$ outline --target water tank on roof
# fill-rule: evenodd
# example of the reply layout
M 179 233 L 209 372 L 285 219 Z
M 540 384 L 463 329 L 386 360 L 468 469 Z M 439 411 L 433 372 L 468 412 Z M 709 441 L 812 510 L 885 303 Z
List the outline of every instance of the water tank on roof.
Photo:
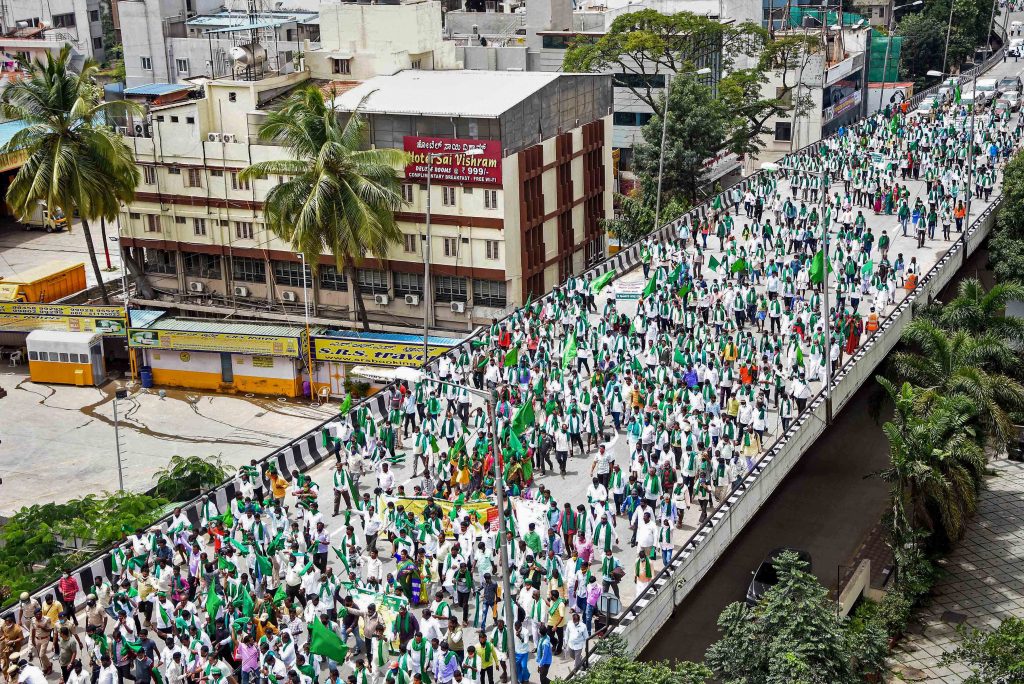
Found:
M 266 51 L 264 47 L 257 43 L 243 45 L 234 47 L 229 52 L 230 57 L 238 66 L 249 67 L 258 66 L 262 64 L 266 61 Z

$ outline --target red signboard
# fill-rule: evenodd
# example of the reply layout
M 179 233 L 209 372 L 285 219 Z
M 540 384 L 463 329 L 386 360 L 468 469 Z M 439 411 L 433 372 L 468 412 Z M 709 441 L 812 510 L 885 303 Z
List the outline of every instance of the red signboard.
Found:
M 502 151 L 500 141 L 459 139 L 411 136 L 404 136 L 404 150 L 412 157 L 405 169 L 406 180 L 426 180 L 428 164 L 432 182 L 447 185 L 502 185 Z M 475 155 L 466 153 L 476 150 L 481 152 Z

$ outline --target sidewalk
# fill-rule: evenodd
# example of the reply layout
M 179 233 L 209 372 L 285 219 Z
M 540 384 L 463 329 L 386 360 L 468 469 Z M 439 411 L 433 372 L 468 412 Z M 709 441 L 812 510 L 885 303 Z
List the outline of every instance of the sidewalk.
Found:
M 980 500 L 978 513 L 970 522 L 964 539 L 950 555 L 940 563 L 946 573 L 936 586 L 930 604 L 918 610 L 905 638 L 897 646 L 891 658 L 891 668 L 895 676 L 889 681 L 924 681 L 945 684 L 961 683 L 969 673 L 963 667 L 954 664 L 951 668 L 939 667 L 938 662 L 944 652 L 953 649 L 960 640 L 955 628 L 962 623 L 975 628 L 993 629 L 1006 617 L 1024 617 L 1024 515 L 1024 463 L 999 458 L 989 463 L 997 474 L 987 479 Z

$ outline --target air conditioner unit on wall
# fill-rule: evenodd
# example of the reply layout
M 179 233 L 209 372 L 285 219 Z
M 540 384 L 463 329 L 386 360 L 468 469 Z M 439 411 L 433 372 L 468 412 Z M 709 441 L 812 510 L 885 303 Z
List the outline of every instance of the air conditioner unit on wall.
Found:
M 405 294 L 405 303 L 408 305 L 415 306 L 419 305 L 420 301 L 420 296 L 415 294 Z
M 221 142 L 221 134 L 216 132 L 212 132 L 207 134 L 207 140 L 210 142 Z
M 205 291 L 205 284 L 201 282 L 188 282 L 188 291 L 196 293 L 201 293 Z
M 236 135 L 228 133 L 223 133 L 222 135 L 224 143 L 232 143 L 236 142 Z
M 385 306 L 389 303 L 389 296 L 386 294 L 375 294 L 374 297 L 374 302 L 379 305 Z
M 241 286 L 236 286 L 233 290 L 234 296 L 239 297 L 246 297 L 249 295 L 249 291 L 247 287 Z
M 281 291 L 281 299 L 286 302 L 297 302 L 297 296 L 295 292 L 291 291 Z
M 454 301 L 450 303 L 450 308 L 453 313 L 465 313 L 466 303 Z

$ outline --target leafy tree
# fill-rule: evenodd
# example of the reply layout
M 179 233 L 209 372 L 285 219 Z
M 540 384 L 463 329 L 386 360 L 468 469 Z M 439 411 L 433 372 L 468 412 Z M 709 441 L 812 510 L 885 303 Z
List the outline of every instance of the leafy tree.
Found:
M 661 174 L 663 206 L 674 198 L 694 205 L 698 200 L 698 191 L 706 182 L 708 172 L 704 162 L 724 149 L 730 130 L 731 115 L 726 104 L 714 97 L 711 88 L 690 77 L 680 76 L 669 90 L 668 124 L 665 139 L 664 162 Z M 652 198 L 656 197 L 662 139 L 662 113 L 665 105 L 659 103 L 652 118 L 641 129 L 642 140 L 634 148 L 634 167 L 639 178 L 643 195 Z
M 580 36 L 567 51 L 563 59 L 563 70 L 569 72 L 585 72 L 620 71 L 630 76 L 622 81 L 635 96 L 652 108 L 657 109 L 664 80 L 687 71 L 693 71 L 701 56 L 709 51 L 709 46 L 721 46 L 721 69 L 726 72 L 739 55 L 755 55 L 768 33 L 758 25 L 747 23 L 734 26 L 709 17 L 688 12 L 664 14 L 652 8 L 617 16 L 607 31 L 597 40 Z
M 943 54 L 947 24 L 945 20 L 941 21 L 922 13 L 912 13 L 904 16 L 896 27 L 895 34 L 903 37 L 901 52 L 902 73 L 908 78 L 922 78 L 928 70 L 941 68 L 941 55 Z
M 956 297 L 942 307 L 938 317 L 938 324 L 949 331 L 963 331 L 976 335 L 990 333 L 1007 342 L 1018 344 L 1024 341 L 1024 320 L 1004 314 L 1006 303 L 1012 300 L 1024 300 L 1024 286 L 1014 282 L 997 283 L 988 291 L 977 278 L 966 278 L 959 283 Z
M 654 221 L 655 209 L 653 201 L 640 188 L 636 188 L 628 195 L 616 195 L 618 209 L 615 218 L 604 221 L 605 228 L 616 236 L 622 246 L 629 245 L 654 230 Z M 673 199 L 661 208 L 659 222 L 664 225 L 683 215 L 688 207 L 686 203 Z
M 106 125 L 104 116 L 111 104 L 102 102 L 102 93 L 93 80 L 99 66 L 87 59 L 79 74 L 71 70 L 71 47 L 66 45 L 58 54 L 47 53 L 45 62 L 37 60 L 32 64 L 29 78 L 11 83 L 0 97 L 0 111 L 6 119 L 19 119 L 28 124 L 0 150 L 4 155 L 18 151 L 26 155 L 26 160 L 11 182 L 5 199 L 17 215 L 29 215 L 41 201 L 51 208 L 60 208 L 69 218 L 75 213 L 80 216 L 91 263 L 104 303 L 109 303 L 91 234 L 90 221 L 102 218 L 113 220 L 118 213 L 121 202 L 128 203 L 133 199 L 140 175 L 130 150 L 122 137 Z
M 366 122 L 356 111 L 343 123 L 315 85 L 309 85 L 294 92 L 278 110 L 269 114 L 259 133 L 260 140 L 279 142 L 291 152 L 293 158 L 256 163 L 243 170 L 241 177 L 248 180 L 268 175 L 279 175 L 288 179 L 270 190 L 263 205 L 267 227 L 277 236 L 305 255 L 305 261 L 315 273 L 318 268 L 320 256 L 325 251 L 333 255 L 338 269 L 347 275 L 356 310 L 365 330 L 369 329 L 365 306 L 357 284 L 356 265 L 367 254 L 384 260 L 390 246 L 403 239 L 393 214 L 403 205 L 396 168 L 405 163 L 406 154 L 396 149 L 366 149 Z
M 167 466 L 156 472 L 157 483 L 155 493 L 171 501 L 188 501 L 198 496 L 209 488 L 217 486 L 226 480 L 234 469 L 231 465 L 224 465 L 220 456 L 209 459 L 197 456 L 187 457 L 174 455 Z
M 1005 282 L 1010 281 L 1024 282 L 1024 239 L 1014 235 L 1012 229 L 1001 223 L 996 226 L 992 236 L 989 241 L 989 267 L 993 272 L 997 280 Z
M 1016 239 L 1024 239 L 1024 154 L 1017 153 L 1005 166 L 1002 187 L 1003 202 L 999 211 L 998 217 L 1000 228 Z
M 970 398 L 960 394 L 936 394 L 904 383 L 898 387 L 881 376 L 878 380 L 895 405 L 894 419 L 882 425 L 890 446 L 890 466 L 880 474 L 892 486 L 892 507 L 891 516 L 894 538 L 900 543 L 913 536 L 915 528 L 927 531 L 937 545 L 945 546 L 963 535 L 967 517 L 976 511 L 978 493 L 985 466 L 984 453 L 978 443 L 973 424 L 977 411 Z
M 685 661 L 638 661 L 628 655 L 623 640 L 616 636 L 609 636 L 599 643 L 598 650 L 603 656 L 596 666 L 576 674 L 571 681 L 583 684 L 704 684 L 712 675 L 711 670 L 702 664 Z
M 851 630 L 845 619 L 837 616 L 834 602 L 830 600 L 826 590 L 808 570 L 807 564 L 794 553 L 786 552 L 773 561 L 779 580 L 753 608 L 739 602 L 731 604 L 720 614 L 718 625 L 724 636 L 709 648 L 705 660 L 719 680 L 727 683 L 772 684 L 787 682 L 817 682 L 833 684 L 850 684 L 863 681 L 866 674 L 877 672 L 885 650 L 885 636 L 878 628 Z
M 1011 617 L 1004 620 L 994 631 L 983 631 L 961 627 L 960 630 L 963 641 L 954 651 L 945 653 L 941 661 L 944 666 L 957 662 L 968 668 L 972 674 L 964 680 L 965 684 L 1024 684 L 1024 619 Z
M 918 319 L 911 322 L 904 331 L 903 340 L 913 346 L 911 350 L 898 351 L 890 358 L 896 377 L 928 390 L 931 395 L 961 395 L 969 398 L 975 407 L 978 420 L 982 428 L 1003 446 L 1016 433 L 1009 413 L 1024 408 L 1024 386 L 1001 370 L 1015 367 L 1017 361 L 1016 352 L 1002 339 L 991 332 L 976 336 L 964 331 L 949 333 L 928 320 Z

